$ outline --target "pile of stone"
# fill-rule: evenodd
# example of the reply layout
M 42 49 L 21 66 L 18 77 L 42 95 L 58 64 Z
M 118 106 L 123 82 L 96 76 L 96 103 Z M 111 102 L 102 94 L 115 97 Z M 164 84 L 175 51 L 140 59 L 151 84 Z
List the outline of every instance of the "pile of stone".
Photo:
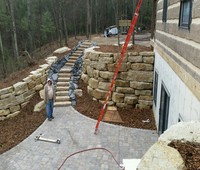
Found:
M 154 57 L 154 52 L 131 52 L 126 54 L 124 58 L 116 80 L 114 88 L 108 103 L 108 105 L 115 105 L 119 107 L 140 108 L 151 108 L 153 99 L 152 95 L 153 81 Z M 88 84 L 87 89 L 89 94 L 96 100 L 102 102 L 104 101 L 116 68 L 116 66 L 119 60 L 121 55 L 116 53 L 106 53 L 98 52 L 93 50 L 85 51 L 84 57 L 82 77 L 83 81 Z

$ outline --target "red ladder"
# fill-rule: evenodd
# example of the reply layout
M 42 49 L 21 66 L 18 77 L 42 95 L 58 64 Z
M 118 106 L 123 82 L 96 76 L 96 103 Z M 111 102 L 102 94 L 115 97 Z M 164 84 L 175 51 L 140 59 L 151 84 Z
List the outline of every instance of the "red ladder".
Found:
M 117 77 L 118 73 L 119 70 L 124 57 L 126 52 L 127 48 L 129 42 L 135 26 L 137 22 L 137 20 L 139 16 L 139 12 L 142 2 L 142 0 L 139 0 L 133 17 L 130 28 L 129 29 L 126 39 L 121 52 L 121 56 L 116 68 L 114 75 L 112 79 L 110 87 L 108 93 L 107 91 L 107 96 L 105 101 L 104 104 L 104 105 L 101 111 L 98 119 L 96 125 L 95 130 L 95 134 L 97 134 L 98 128 L 101 120 L 102 120 L 106 106 L 107 106 L 107 103 L 109 99 L 110 95 L 114 85 L 116 77 Z

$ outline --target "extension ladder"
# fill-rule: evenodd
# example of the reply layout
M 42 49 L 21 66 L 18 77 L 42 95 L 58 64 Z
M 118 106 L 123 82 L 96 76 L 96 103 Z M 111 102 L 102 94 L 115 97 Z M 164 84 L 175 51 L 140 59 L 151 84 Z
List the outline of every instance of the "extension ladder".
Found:
M 138 0 L 138 3 L 132 20 L 131 25 L 128 32 L 126 39 L 121 52 L 121 56 L 116 68 L 115 72 L 113 77 L 108 91 L 107 94 L 103 107 L 100 112 L 100 114 L 96 124 L 95 130 L 95 134 L 97 134 L 98 128 L 101 120 L 102 120 L 105 110 L 105 109 L 107 105 L 107 103 L 111 94 L 111 92 L 113 88 L 117 75 L 124 57 L 128 46 L 128 44 L 130 40 L 132 34 L 134 30 L 134 28 L 137 22 L 137 20 L 139 16 L 139 12 L 142 2 L 142 0 Z

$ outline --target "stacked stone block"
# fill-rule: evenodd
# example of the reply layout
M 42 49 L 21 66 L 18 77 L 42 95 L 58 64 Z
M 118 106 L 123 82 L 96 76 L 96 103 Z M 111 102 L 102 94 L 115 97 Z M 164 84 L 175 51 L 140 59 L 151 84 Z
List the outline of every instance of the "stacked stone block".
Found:
M 126 54 L 124 58 L 120 69 L 112 92 L 109 100 L 108 105 L 115 105 L 119 107 L 138 108 L 151 108 L 152 104 L 153 96 L 152 98 L 153 80 L 154 58 L 154 52 L 131 52 Z M 88 92 L 94 99 L 99 101 L 104 102 L 108 90 L 114 74 L 116 67 L 121 55 L 116 53 L 104 53 L 93 51 L 85 52 L 84 57 L 82 79 L 86 84 L 88 84 L 87 88 Z
M 2 89 L 0 89 L 0 120 L 4 120 L 15 116 L 19 114 L 21 109 L 28 104 L 30 100 L 34 95 L 36 92 L 42 90 L 46 82 L 47 77 L 49 70 L 51 64 L 57 61 L 57 57 L 53 56 L 54 57 L 48 57 L 46 60 L 48 64 L 46 64 L 40 65 L 38 69 L 29 73 L 31 74 L 25 78 L 21 81 L 9 87 Z

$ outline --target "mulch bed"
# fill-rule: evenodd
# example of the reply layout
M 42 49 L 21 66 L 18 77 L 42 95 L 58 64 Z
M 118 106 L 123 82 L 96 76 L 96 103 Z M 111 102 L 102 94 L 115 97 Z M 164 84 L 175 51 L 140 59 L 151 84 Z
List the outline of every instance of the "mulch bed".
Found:
M 116 53 L 120 53 L 122 49 L 122 48 L 121 44 L 120 46 L 106 45 L 100 45 L 99 47 L 101 48 L 94 48 L 95 51 L 103 52 Z M 150 47 L 143 46 L 139 45 L 134 45 L 130 47 L 128 47 L 127 52 L 134 52 L 132 51 L 137 52 L 151 51 L 154 50 Z
M 34 106 L 40 101 L 41 101 L 39 94 L 35 94 L 29 104 L 25 106 L 17 116 L 13 118 L 2 121 L 0 121 L 0 154 L 10 149 L 15 146 L 26 138 L 31 134 L 43 123 L 46 118 L 45 110 L 44 109 L 40 112 L 39 113 L 33 112 Z
M 153 114 L 152 109 L 139 109 L 121 108 L 116 109 L 118 110 L 119 114 L 122 119 L 123 123 L 111 123 L 114 124 L 128 127 L 137 128 L 147 129 L 156 130 L 155 122 Z M 79 80 L 79 89 L 80 87 L 83 91 L 83 96 L 77 98 L 77 105 L 75 106 L 76 110 L 85 115 L 93 119 L 98 119 L 99 115 L 100 112 L 103 106 L 102 104 L 96 101 L 93 101 L 91 96 L 87 93 L 87 85 L 81 80 Z M 150 120 L 149 123 L 144 123 L 143 120 L 147 120 L 148 119 Z
M 200 145 L 199 143 L 185 142 L 176 140 L 174 141 L 173 141 L 168 145 L 178 150 L 182 157 L 185 163 L 185 165 L 187 169 L 188 170 L 200 170 Z

